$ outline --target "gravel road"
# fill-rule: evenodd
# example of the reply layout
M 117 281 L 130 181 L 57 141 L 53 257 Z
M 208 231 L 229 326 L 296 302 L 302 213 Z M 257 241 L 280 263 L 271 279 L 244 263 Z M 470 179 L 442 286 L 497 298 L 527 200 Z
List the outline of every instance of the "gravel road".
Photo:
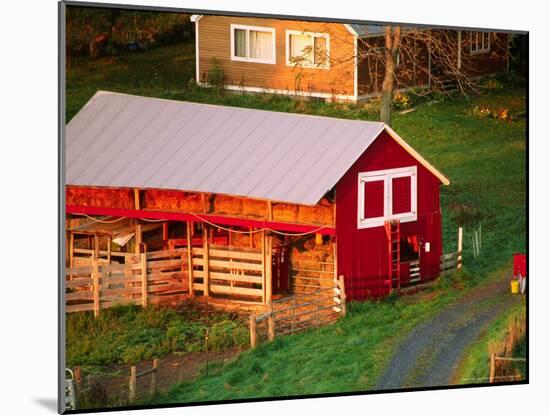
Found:
M 506 279 L 495 282 L 479 289 L 456 303 L 449 305 L 430 320 L 414 328 L 396 349 L 394 354 L 388 366 L 376 385 L 375 389 L 397 389 L 421 387 L 450 385 L 456 368 L 466 348 L 472 344 L 489 322 L 511 307 L 515 302 L 520 301 L 520 296 L 512 296 L 509 292 L 509 281 Z

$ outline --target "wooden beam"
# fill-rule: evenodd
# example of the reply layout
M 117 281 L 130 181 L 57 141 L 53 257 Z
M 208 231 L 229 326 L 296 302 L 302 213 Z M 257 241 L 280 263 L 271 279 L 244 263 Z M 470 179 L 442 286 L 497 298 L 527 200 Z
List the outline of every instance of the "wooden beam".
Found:
M 266 240 L 266 261 L 265 266 L 265 287 L 266 299 L 267 304 L 272 304 L 272 236 L 265 236 Z M 264 236 L 266 233 L 264 230 Z
M 100 312 L 99 281 L 99 263 L 96 258 L 93 263 L 93 270 L 92 275 L 93 285 L 92 289 L 93 289 L 93 303 L 94 318 L 98 317 Z
M 74 265 L 74 236 L 73 232 L 69 232 L 69 266 L 71 269 Z
M 162 225 L 162 232 L 163 244 L 163 248 L 164 250 L 167 249 L 167 244 L 169 232 L 168 227 L 168 222 L 163 222 Z
M 135 253 L 138 254 L 141 252 L 140 247 L 141 249 L 142 239 L 142 226 L 140 223 L 136 223 L 135 228 Z
M 266 286 L 266 252 L 265 235 L 265 231 L 262 231 L 261 240 L 261 245 L 262 267 L 262 281 L 263 279 L 262 288 L 262 303 L 265 304 L 267 303 Z
M 140 190 L 138 189 L 133 189 L 134 201 L 134 206 L 135 210 L 139 210 L 141 209 L 140 202 Z
M 272 212 L 273 214 L 272 206 L 272 202 L 273 201 L 269 200 L 267 202 L 267 219 L 271 221 L 273 218 Z
M 209 296 L 209 279 L 210 275 L 209 266 L 209 254 L 208 231 L 208 227 L 203 223 L 203 271 L 204 269 L 203 276 L 203 281 L 204 288 L 203 295 L 207 297 Z
M 255 348 L 257 344 L 257 340 L 256 321 L 256 317 L 252 315 L 251 315 L 249 320 L 250 330 L 250 338 L 251 348 Z
M 458 251 L 457 264 L 457 269 L 461 269 L 462 267 L 462 260 L 463 240 L 463 227 L 461 226 L 458 231 L 458 248 L 457 253 Z
M 94 234 L 94 244 L 93 259 L 96 260 L 99 258 L 99 236 L 96 232 L 96 234 Z
M 193 282 L 194 280 L 193 275 L 193 271 L 192 248 L 193 250 L 192 243 L 192 236 L 191 232 L 193 227 L 191 222 L 188 221 L 186 224 L 187 248 L 188 275 L 189 281 L 189 292 L 190 296 L 194 296 L 194 289 Z
M 146 308 L 148 303 L 148 292 L 147 269 L 147 255 L 146 253 L 142 253 L 140 258 L 141 262 L 141 294 L 142 298 L 141 299 L 141 303 L 143 308 Z

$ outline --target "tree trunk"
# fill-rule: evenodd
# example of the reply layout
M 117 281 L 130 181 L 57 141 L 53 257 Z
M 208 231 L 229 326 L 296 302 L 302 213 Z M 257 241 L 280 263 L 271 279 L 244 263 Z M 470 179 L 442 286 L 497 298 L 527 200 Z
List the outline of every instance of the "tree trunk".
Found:
M 385 37 L 385 73 L 382 85 L 382 90 L 380 114 L 380 120 L 390 126 L 392 122 L 392 104 L 395 85 L 395 67 L 400 45 L 401 35 L 401 27 L 398 26 L 394 28 L 390 26 L 386 26 Z

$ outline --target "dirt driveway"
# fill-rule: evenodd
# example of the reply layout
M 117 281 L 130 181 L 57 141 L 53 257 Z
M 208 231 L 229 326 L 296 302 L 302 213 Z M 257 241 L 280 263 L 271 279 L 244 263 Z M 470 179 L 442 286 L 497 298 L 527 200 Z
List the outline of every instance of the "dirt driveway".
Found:
M 453 375 L 465 351 L 476 339 L 488 323 L 510 308 L 513 304 L 520 301 L 521 297 L 511 295 L 509 291 L 509 279 L 503 279 L 479 288 L 466 297 L 447 307 L 437 314 L 430 320 L 414 328 L 397 347 L 389 364 L 377 383 L 375 389 L 397 389 L 448 385 L 453 384 Z

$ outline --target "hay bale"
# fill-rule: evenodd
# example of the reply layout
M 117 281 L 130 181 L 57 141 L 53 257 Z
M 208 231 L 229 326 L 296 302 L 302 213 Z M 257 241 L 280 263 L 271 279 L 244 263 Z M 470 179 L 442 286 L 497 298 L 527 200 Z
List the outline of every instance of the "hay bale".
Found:
M 317 205 L 315 206 L 299 206 L 298 211 L 298 215 L 297 219 L 299 223 L 303 223 L 325 225 L 329 225 L 329 226 L 333 224 L 333 208 L 326 206 Z
M 144 193 L 143 203 L 145 208 L 176 211 L 193 212 L 202 212 L 202 204 L 200 194 L 189 192 L 162 190 L 146 190 Z
M 272 215 L 274 221 L 291 222 L 296 222 L 298 213 L 298 206 L 293 204 L 279 203 L 274 203 L 272 206 Z
M 252 199 L 242 199 L 242 210 L 241 215 L 246 217 L 250 217 L 261 218 L 267 217 L 267 203 L 264 201 Z
M 222 195 L 215 195 L 214 200 L 214 213 L 219 214 L 231 215 L 236 216 L 241 214 L 243 208 L 243 204 L 242 199 L 234 197 Z

